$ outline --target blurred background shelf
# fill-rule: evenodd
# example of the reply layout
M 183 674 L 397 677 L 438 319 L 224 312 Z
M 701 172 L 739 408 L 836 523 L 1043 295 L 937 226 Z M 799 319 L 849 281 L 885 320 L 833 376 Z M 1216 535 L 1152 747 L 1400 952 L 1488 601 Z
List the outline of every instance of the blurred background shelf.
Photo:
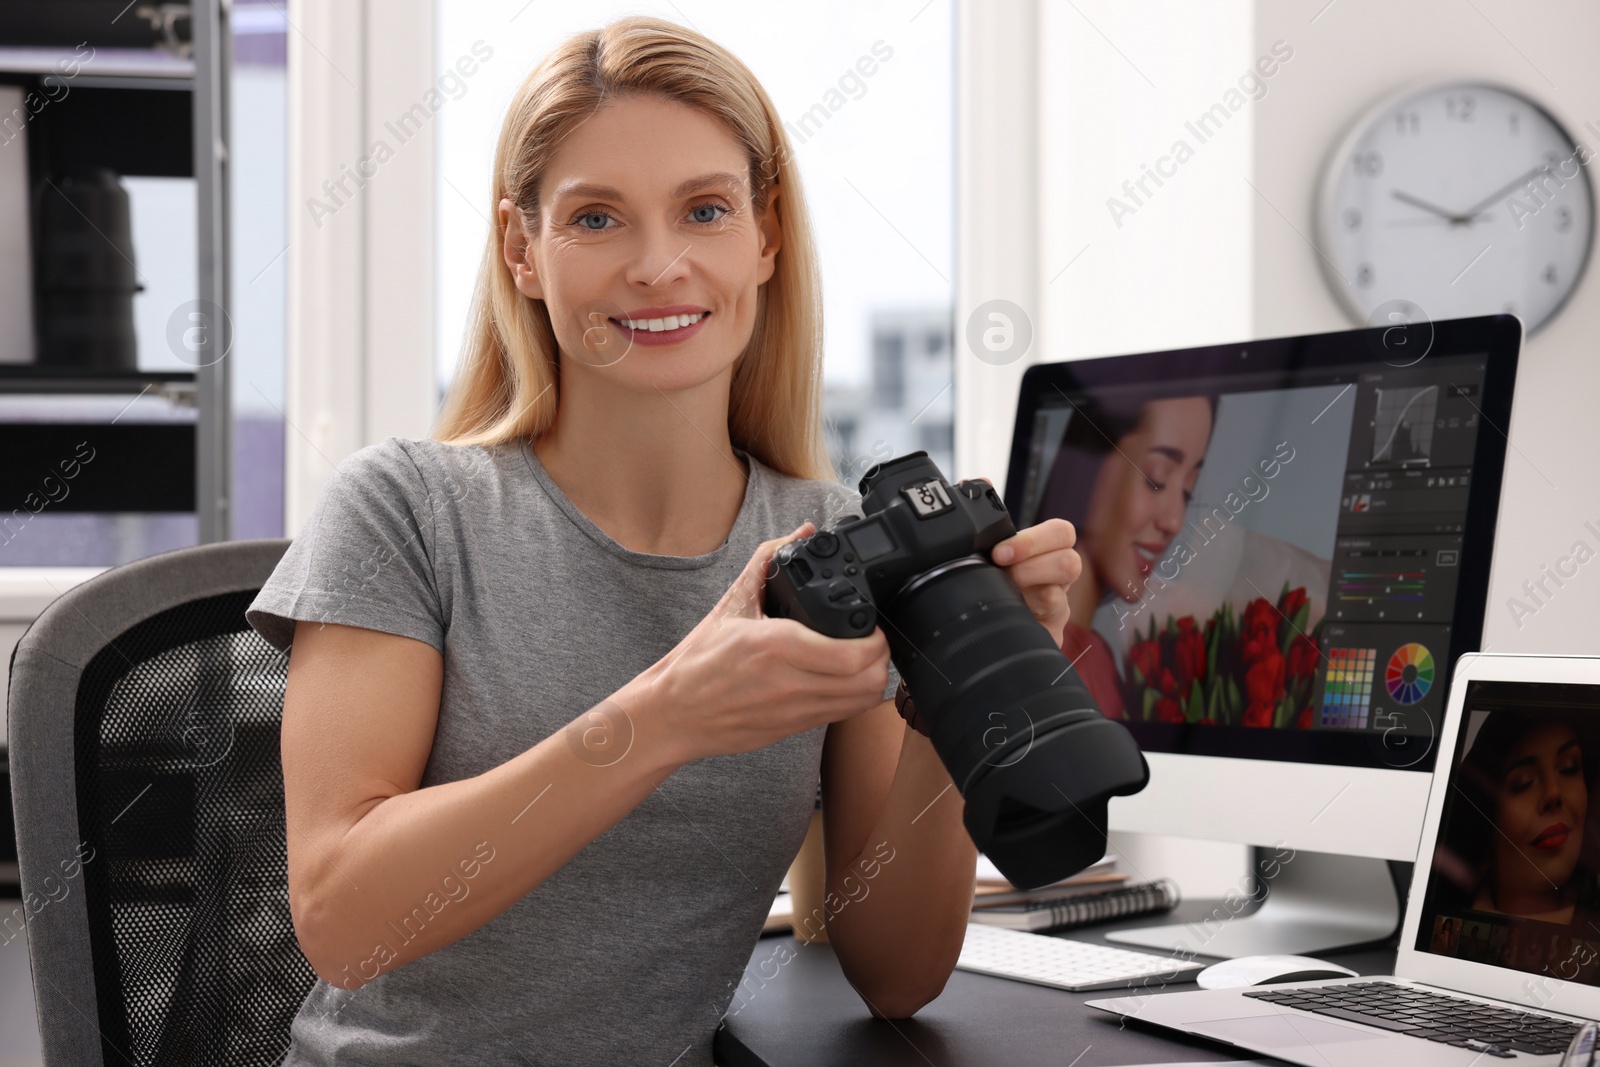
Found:
M 44 366 L 33 364 L 0 364 L 0 394 L 60 393 L 65 394 L 127 393 L 140 394 L 150 391 L 176 396 L 185 393 L 192 398 L 195 388 L 196 374 L 191 372 L 152 371 L 140 370 L 128 371 L 109 369 Z
M 0 435 L 15 473 L 0 481 L 0 566 L 109 565 L 162 549 L 232 537 L 231 323 L 228 268 L 229 90 L 228 8 L 219 0 L 185 4 L 114 0 L 57 0 L 49 4 L 0 1 L 0 157 L 0 230 Z M 72 491 L 35 514 L 51 535 L 12 542 L 4 524 L 20 505 L 16 498 L 73 456 L 61 446 L 88 439 L 96 457 Z M 123 512 L 138 500 L 139 516 L 116 515 L 92 532 L 94 510 Z M 72 397 L 123 395 L 123 405 L 73 403 Z M 129 537 L 130 526 L 150 526 L 152 514 L 161 532 Z

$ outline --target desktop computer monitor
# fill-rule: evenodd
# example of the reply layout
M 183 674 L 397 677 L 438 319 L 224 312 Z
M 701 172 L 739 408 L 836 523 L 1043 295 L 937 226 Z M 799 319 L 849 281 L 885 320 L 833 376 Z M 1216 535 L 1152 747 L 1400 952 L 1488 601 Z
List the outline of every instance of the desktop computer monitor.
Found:
M 1019 528 L 1058 516 L 1074 522 L 1083 566 L 1063 647 L 1104 713 L 1127 723 L 1150 761 L 1150 785 L 1110 804 L 1111 828 L 1240 843 L 1265 849 L 1259 887 L 1244 890 L 1264 902 L 1249 919 L 1121 934 L 1126 942 L 1220 956 L 1319 951 L 1389 936 L 1397 925 L 1400 905 L 1385 861 L 1415 859 L 1451 668 L 1481 637 L 1522 325 L 1513 315 L 1498 315 L 1036 365 L 1024 374 L 1006 488 L 1007 507 Z

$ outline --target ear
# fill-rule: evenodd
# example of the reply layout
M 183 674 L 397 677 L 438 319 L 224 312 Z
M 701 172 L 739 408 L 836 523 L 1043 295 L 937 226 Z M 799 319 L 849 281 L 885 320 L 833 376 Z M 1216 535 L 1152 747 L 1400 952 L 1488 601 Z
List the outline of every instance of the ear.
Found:
M 510 198 L 501 198 L 498 208 L 499 219 L 504 236 L 502 251 L 504 259 L 519 292 L 531 299 L 543 299 L 543 291 L 536 269 L 527 253 L 527 239 L 523 228 L 521 213 Z
M 758 261 L 758 285 L 767 282 L 775 271 L 775 259 L 782 242 L 782 231 L 778 205 L 782 188 L 774 183 L 771 188 L 765 212 L 762 217 L 759 228 L 760 240 L 760 257 Z

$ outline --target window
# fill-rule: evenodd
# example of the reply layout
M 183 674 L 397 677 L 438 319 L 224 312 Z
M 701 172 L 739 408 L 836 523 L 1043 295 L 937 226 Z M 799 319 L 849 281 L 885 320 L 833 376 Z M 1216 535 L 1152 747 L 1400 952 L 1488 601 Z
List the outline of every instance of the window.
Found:
M 904 405 L 905 393 L 905 373 L 906 339 L 901 332 L 883 331 L 874 333 L 872 353 L 872 400 L 876 407 L 896 409 Z
M 287 127 L 286 35 L 295 0 L 234 0 L 231 17 L 233 36 L 231 99 L 230 303 L 233 323 L 232 378 L 233 409 L 232 538 L 239 539 L 284 536 L 285 382 L 287 207 Z
M 930 456 L 941 454 L 949 454 L 953 452 L 953 427 L 950 422 L 945 421 L 921 426 L 918 430 L 919 447 L 929 452 Z

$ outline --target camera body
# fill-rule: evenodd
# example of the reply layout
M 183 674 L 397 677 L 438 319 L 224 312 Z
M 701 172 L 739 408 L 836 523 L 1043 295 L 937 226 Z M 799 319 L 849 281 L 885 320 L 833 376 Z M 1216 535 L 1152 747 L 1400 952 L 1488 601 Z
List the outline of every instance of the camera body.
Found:
M 923 451 L 874 465 L 859 482 L 864 513 L 776 551 L 766 579 L 766 615 L 794 619 L 825 635 L 852 639 L 883 627 L 892 655 L 936 749 L 965 801 L 964 824 L 975 842 L 1014 885 L 1029 889 L 1073 875 L 1104 855 L 1108 797 L 1138 792 L 1148 781 L 1148 767 L 1126 727 L 1103 717 L 1070 663 L 1031 611 L 1011 577 L 988 559 L 991 548 L 1017 531 L 993 486 L 976 478 L 951 485 Z
M 776 575 L 768 575 L 768 615 L 794 619 L 825 635 L 841 638 L 865 637 L 879 624 L 877 606 L 910 581 L 941 566 L 975 556 L 984 563 L 995 544 L 1016 533 L 1014 524 L 991 484 L 974 478 L 950 486 L 921 451 L 891 462 L 889 466 L 923 456 L 925 460 L 889 485 L 885 465 L 875 465 L 862 478 L 863 507 L 871 517 L 847 518 L 831 529 L 785 545 L 775 554 Z

